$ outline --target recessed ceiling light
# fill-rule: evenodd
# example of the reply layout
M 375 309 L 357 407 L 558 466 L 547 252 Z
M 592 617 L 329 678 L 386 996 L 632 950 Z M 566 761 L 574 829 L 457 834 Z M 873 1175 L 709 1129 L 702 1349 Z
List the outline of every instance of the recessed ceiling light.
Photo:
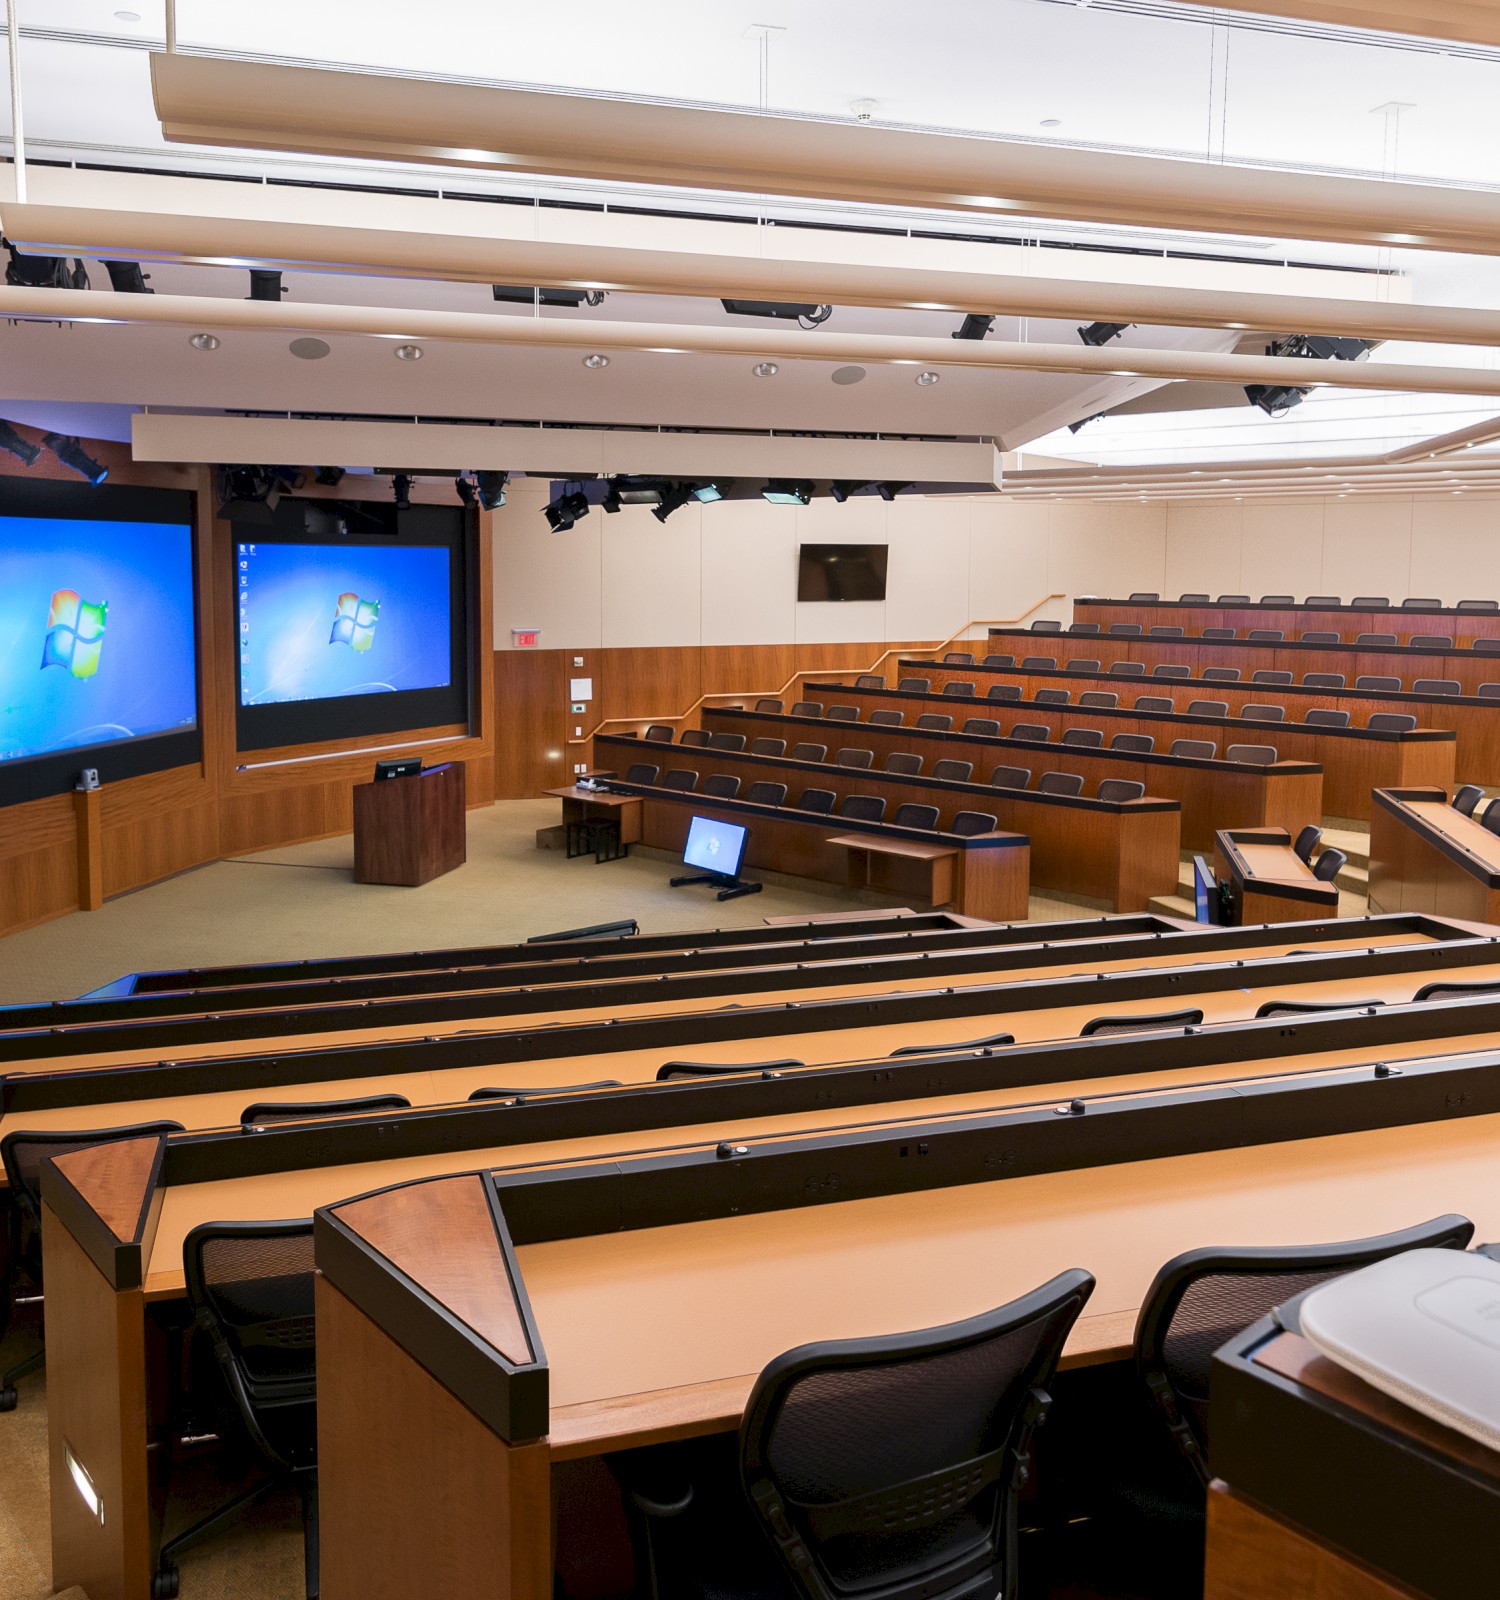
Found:
M 830 375 L 832 383 L 842 386 L 849 386 L 863 381 L 867 374 L 865 368 L 857 365 L 850 365 L 835 369 Z
M 192 347 L 200 351 L 208 352 L 218 349 L 221 343 L 219 337 L 207 332 L 192 335 L 189 342 Z
M 424 353 L 421 346 L 414 344 L 404 344 L 397 347 L 394 352 L 397 359 L 409 362 L 413 362 L 421 359 Z
M 1053 117 L 1042 120 L 1040 125 L 1045 128 L 1054 128 L 1062 125 L 1062 119 Z
M 777 363 L 766 361 L 758 364 L 752 369 L 755 376 L 765 378 L 775 376 L 779 370 Z
M 609 365 L 610 357 L 596 352 L 584 357 L 582 363 L 588 370 L 602 370 Z
M 925 370 L 916 376 L 915 383 L 921 387 L 929 387 L 939 383 L 942 374 L 931 370 Z
M 137 23 L 141 21 L 141 14 L 137 12 L 129 10 L 116 10 L 114 14 L 115 19 L 127 23 Z
M 318 360 L 330 355 L 331 347 L 325 340 L 311 337 L 300 337 L 291 341 L 288 347 L 291 354 L 300 359 L 309 360 Z

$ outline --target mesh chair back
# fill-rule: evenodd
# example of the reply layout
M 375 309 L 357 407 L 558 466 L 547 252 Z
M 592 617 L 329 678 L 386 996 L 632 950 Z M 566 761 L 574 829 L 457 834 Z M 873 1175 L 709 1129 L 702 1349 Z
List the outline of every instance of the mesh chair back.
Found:
M 874 754 L 872 750 L 860 748 L 842 748 L 836 753 L 835 762 L 840 767 L 859 770 L 869 769 L 873 764 Z
M 1284 638 L 1284 630 L 1278 629 L 1252 629 L 1247 632 L 1247 639 L 1251 641 L 1266 642 L 1281 642 Z
M 411 1108 L 411 1102 L 405 1097 L 396 1093 L 320 1101 L 255 1103 L 242 1110 L 239 1120 L 242 1127 L 313 1120 L 331 1116 L 404 1110 Z
M 1101 661 L 1091 658 L 1068 658 L 1065 664 L 1065 669 L 1070 672 L 1089 673 L 1098 673 L 1101 668 Z
M 1153 713 L 1172 713 L 1175 709 L 1175 701 L 1168 696 L 1138 696 L 1134 702 L 1133 709 L 1137 711 Z
M 938 761 L 933 768 L 932 777 L 941 781 L 966 783 L 970 781 L 973 769 L 973 762 L 955 759 L 944 759 Z
M 1340 689 L 1346 688 L 1346 679 L 1344 674 L 1313 672 L 1304 674 L 1302 681 L 1305 687 Z
M 1036 691 L 1033 698 L 1035 704 L 1069 704 L 1071 696 L 1070 691 L 1065 689 L 1051 688 L 1044 688 Z
M 1186 679 L 1191 677 L 1192 673 L 1191 666 L 1173 663 L 1163 663 L 1155 666 L 1152 670 L 1151 676 L 1156 678 L 1175 679 Z
M 820 764 L 825 761 L 827 753 L 827 747 L 822 744 L 805 742 L 792 745 L 789 755 L 789 759 Z
M 709 747 L 711 740 L 711 736 L 707 731 L 699 729 L 687 729 L 682 732 L 678 742 L 682 747 Z
M 1231 640 L 1235 638 L 1235 630 L 1229 627 L 1221 626 L 1212 626 L 1203 628 L 1201 638 L 1215 640 Z
M 1187 715 L 1215 717 L 1221 718 L 1228 716 L 1228 703 L 1216 700 L 1196 699 L 1189 702 L 1187 708 Z
M 659 772 L 659 768 L 655 765 L 644 763 L 633 763 L 627 769 L 625 775 L 625 782 L 641 785 L 655 785 Z
M 1080 697 L 1079 703 L 1080 707 L 1105 708 L 1117 708 L 1119 700 L 1118 692 L 1110 691 L 1085 691 Z
M 1148 603 L 1160 601 L 1160 594 L 1156 592 L 1135 592 L 1128 595 L 1128 600 L 1132 603 Z
M 758 737 L 750 742 L 749 750 L 751 754 L 765 757 L 780 758 L 786 753 L 786 740 L 768 737 Z
M 942 660 L 944 665 L 972 665 L 974 660 L 973 653 L 964 651 L 951 651 L 944 654 Z
M 1196 759 L 1215 759 L 1217 755 L 1217 746 L 1214 741 L 1190 739 L 1178 739 L 1173 741 L 1169 748 L 1169 754 L 1176 757 Z
M 790 714 L 796 716 L 821 717 L 824 708 L 821 703 L 802 700 L 796 702 L 792 705 Z
M 833 791 L 819 788 L 810 788 L 803 791 L 797 802 L 796 809 L 821 814 L 830 814 L 838 797 Z
M 961 730 L 965 735 L 991 737 L 998 735 L 1000 723 L 992 719 L 978 718 L 969 718 L 964 723 Z
M 1420 597 L 1406 597 L 1401 602 L 1401 608 L 1411 610 L 1442 610 L 1442 601 L 1436 598 Z
M 1246 719 L 1274 722 L 1285 721 L 1285 706 L 1256 703 L 1249 703 L 1241 708 L 1240 715 Z
M 1179 596 L 1180 603 L 1193 604 L 1208 604 L 1211 596 L 1207 593 L 1185 593 Z
M 1258 669 L 1252 673 L 1251 681 L 1255 683 L 1284 685 L 1293 683 L 1294 676 L 1292 672 L 1279 669 Z
M 1336 710 L 1325 708 L 1310 708 L 1304 714 L 1304 721 L 1310 725 L 1344 728 L 1350 727 L 1351 713 L 1346 710 Z
M 669 725 L 653 724 L 647 727 L 644 735 L 645 741 L 669 743 L 673 741 L 673 730 Z
M 744 798 L 747 802 L 778 807 L 784 804 L 787 793 L 787 785 L 780 782 L 758 781 L 752 783 L 746 791 Z
M 184 1131 L 182 1124 L 174 1121 L 154 1121 L 103 1129 L 58 1131 L 28 1130 L 8 1134 L 0 1139 L 0 1158 L 15 1204 L 38 1226 L 41 1215 L 41 1171 L 45 1161 L 99 1144 L 159 1136 Z
M 885 689 L 886 681 L 883 675 L 871 674 L 861 674 L 856 677 L 855 687 L 861 689 Z
M 1184 627 L 1167 625 L 1152 625 L 1148 631 L 1150 637 L 1169 638 L 1183 637 L 1186 631 Z
M 1136 1016 L 1103 1016 L 1092 1019 L 1080 1031 L 1080 1037 L 1109 1036 L 1153 1030 L 1185 1028 L 1202 1024 L 1204 1015 L 1200 1009 L 1190 1009 L 1171 1013 L 1143 1014 Z
M 689 769 L 669 769 L 662 777 L 661 786 L 668 789 L 689 792 L 695 791 L 699 780 L 699 772 Z
M 896 710 L 879 709 L 872 711 L 868 720 L 872 725 L 883 726 L 901 726 L 904 722 L 904 713 Z
M 1250 604 L 1250 598 L 1249 594 L 1222 594 L 1217 597 L 1217 604 L 1221 605 L 1240 604 Z
M 978 1050 L 988 1051 L 1015 1043 L 1014 1034 L 999 1033 L 980 1038 L 964 1041 L 953 1041 L 935 1044 L 904 1045 L 889 1053 L 892 1058 Z
M 1133 677 L 1144 677 L 1146 669 L 1143 663 L 1127 661 L 1117 661 L 1110 664 L 1108 671 L 1110 675 Z
M 1299 637 L 1304 644 L 1327 645 L 1336 645 L 1341 643 L 1341 637 L 1339 633 L 1331 631 L 1316 630 L 1302 633 Z
M 1277 749 L 1272 746 L 1248 744 L 1235 744 L 1229 746 L 1226 752 L 1226 759 L 1244 764 L 1267 765 L 1273 764 L 1279 759 Z
M 1368 718 L 1367 727 L 1374 731 L 1405 732 L 1414 730 L 1417 726 L 1417 718 L 1413 714 L 1375 713 Z
M 1128 802 L 1142 798 L 1146 791 L 1146 785 L 1142 781 L 1110 778 L 1100 781 L 1096 793 L 1098 799 L 1105 802 L 1118 803 Z
M 1314 595 L 1308 597 L 1305 603 L 1308 607 L 1341 607 L 1342 603 L 1340 597 L 1331 595 Z
M 1331 848 L 1323 851 L 1312 868 L 1315 878 L 1322 882 L 1332 883 L 1347 864 L 1348 860 L 1347 854 L 1340 850 Z
M 1313 853 L 1322 837 L 1323 829 L 1317 825 L 1309 824 L 1300 831 L 1293 845 L 1294 853 L 1306 864 L 1311 864 Z
M 1103 746 L 1104 736 L 1102 731 L 1093 729 L 1075 728 L 1064 731 L 1060 743 L 1077 747 L 1095 748 Z
M 1021 686 L 1013 684 L 995 684 L 988 689 L 987 698 L 991 700 L 1019 700 L 1021 696 Z
M 1144 632 L 1143 625 L 1135 623 L 1123 623 L 1118 622 L 1109 624 L 1108 634 L 1115 636 L 1142 636 Z
M 1483 797 L 1483 790 L 1477 785 L 1466 785 L 1455 792 L 1450 803 L 1461 815 L 1472 816 L 1478 801 Z
M 1500 683 L 1481 683 L 1478 689 L 1478 696 L 1485 698 L 1500 698 Z
M 884 819 L 886 804 L 884 798 L 877 796 L 854 794 L 846 797 L 839 807 L 839 815 L 847 819 L 874 822 L 879 822 Z
M 973 697 L 975 693 L 975 683 L 971 681 L 965 681 L 953 680 L 943 685 L 942 694 L 952 696 Z
M 913 803 L 904 803 L 898 807 L 891 820 L 895 826 L 932 831 L 938 826 L 939 810 L 936 806 Z
M 754 710 L 758 712 L 778 714 L 784 710 L 784 703 L 781 699 L 772 697 L 763 697 L 756 700 Z
M 1300 1002 L 1281 1000 L 1270 1001 L 1260 1006 L 1254 1014 L 1256 1019 L 1274 1019 L 1287 1016 L 1317 1015 L 1362 1008 L 1367 1009 L 1383 1006 L 1386 1002 L 1380 998 L 1334 1002 Z
M 918 716 L 914 726 L 920 729 L 940 731 L 950 731 L 952 727 L 952 716 L 945 714 L 926 713 Z
M 1013 668 L 1015 663 L 1015 656 L 996 653 L 986 654 L 981 665 L 986 667 L 999 670 Z
M 1154 737 L 1150 735 L 1127 733 L 1119 733 L 1110 740 L 1110 749 L 1118 752 L 1146 754 L 1154 752 Z
M 859 707 L 851 705 L 830 705 L 825 712 L 825 717 L 830 720 L 849 721 L 859 721 Z
M 891 752 L 884 760 L 882 770 L 887 772 L 908 775 L 921 774 L 925 759 L 920 755 L 909 752 Z
M 713 732 L 709 740 L 709 746 L 714 749 L 735 752 L 743 752 L 746 746 L 746 736 L 742 734 L 725 732 Z
M 1388 609 L 1390 605 L 1389 597 L 1383 596 L 1356 596 L 1349 602 L 1352 609 Z
M 1212 667 L 1204 669 L 1202 677 L 1205 681 L 1228 682 L 1238 682 L 1241 678 L 1241 672 L 1239 668 L 1233 667 Z
M 1295 597 L 1291 595 L 1274 594 L 1261 596 L 1261 604 L 1290 605 L 1295 605 Z
M 1454 649 L 1454 637 L 1450 635 L 1422 634 L 1412 634 L 1409 641 L 1410 646 L 1415 648 L 1438 651 L 1448 651 Z
M 1024 789 L 1029 785 L 1032 775 L 1031 770 L 1009 765 L 999 765 L 992 770 L 989 780 L 991 786 L 1003 788 Z
M 658 1071 L 655 1081 L 665 1082 L 703 1077 L 745 1073 L 774 1074 L 786 1069 L 800 1068 L 806 1063 L 799 1059 L 788 1058 L 745 1063 L 713 1063 L 676 1060 L 665 1063 Z
M 1461 599 L 1456 606 L 1459 611 L 1479 611 L 1492 612 L 1500 610 L 1500 601 L 1489 599 Z
M 1081 794 L 1084 783 L 1083 776 L 1062 772 L 1046 772 L 1040 777 L 1037 787 L 1038 793 L 1070 797 L 1075 797 Z
M 1397 642 L 1396 635 L 1392 633 L 1372 632 L 1374 633 L 1359 633 L 1356 638 L 1355 643 L 1357 647 L 1376 648 L 1394 647 Z
M 1479 653 L 1492 654 L 1500 654 L 1500 638 L 1494 637 L 1477 637 L 1472 641 L 1471 649 Z
M 1101 625 L 1096 622 L 1074 622 L 1069 625 L 1068 632 L 1074 634 L 1101 634 Z
M 598 1080 L 590 1082 L 567 1085 L 558 1085 L 515 1087 L 483 1087 L 472 1092 L 467 1098 L 471 1103 L 500 1099 L 523 1102 L 530 1096 L 545 1094 L 579 1093 L 608 1088 L 619 1088 L 624 1086 L 621 1080 Z
M 734 799 L 738 797 L 742 780 L 737 776 L 725 774 L 712 774 L 703 780 L 701 792 L 706 796 L 725 799 Z
M 1458 680 L 1436 679 L 1417 679 L 1413 686 L 1413 692 L 1443 695 L 1461 695 L 1463 686 Z
M 1500 835 L 1500 804 L 1492 801 L 1485 809 L 1479 819 L 1482 826 L 1492 833 Z
M 1050 737 L 1050 728 L 1042 725 L 1023 723 L 1017 723 L 1012 728 L 1009 736 L 1013 739 L 1034 742 L 1047 742 Z
M 1031 623 L 1031 632 L 1060 632 L 1062 628 L 1061 620 L 1053 620 L 1041 619 Z
M 898 689 L 903 692 L 914 693 L 926 693 L 930 691 L 930 679 L 911 676 L 910 678 L 901 678 L 898 683 Z
M 1484 998 L 1500 995 L 1500 984 L 1487 982 L 1471 983 L 1457 983 L 1450 981 L 1440 981 L 1422 987 L 1414 997 L 1414 1003 L 1443 1001 L 1454 999 Z
M 1148 1291 L 1137 1322 L 1134 1344 L 1137 1370 L 1182 1451 L 1205 1485 L 1208 1481 L 1209 1377 L 1213 1352 L 1278 1305 L 1327 1280 L 1407 1250 L 1419 1248 L 1466 1249 L 1475 1230 L 1469 1220 L 1455 1213 L 1403 1231 L 1343 1243 L 1285 1247 L 1201 1248 L 1184 1253 L 1163 1265 Z

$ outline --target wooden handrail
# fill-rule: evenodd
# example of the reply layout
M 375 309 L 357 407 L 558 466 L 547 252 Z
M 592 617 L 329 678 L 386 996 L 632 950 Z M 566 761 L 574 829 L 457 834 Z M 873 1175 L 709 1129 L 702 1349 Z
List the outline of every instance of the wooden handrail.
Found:
M 749 696 L 783 696 L 810 671 L 824 671 L 832 669 L 799 669 L 778 690 L 721 691 L 702 694 L 684 713 L 650 716 L 636 715 L 600 720 L 583 738 L 567 741 L 574 744 L 584 742 L 612 727 L 647 722 L 667 724 L 684 722 L 711 700 L 745 698 Z M 973 628 L 1013 626 L 1024 621 L 1052 600 L 1066 598 L 1066 593 L 1054 592 L 1038 600 L 1016 617 L 1005 619 L 974 620 L 967 623 L 947 639 L 935 645 L 887 648 L 865 672 L 876 673 L 893 656 L 934 656 L 967 636 Z

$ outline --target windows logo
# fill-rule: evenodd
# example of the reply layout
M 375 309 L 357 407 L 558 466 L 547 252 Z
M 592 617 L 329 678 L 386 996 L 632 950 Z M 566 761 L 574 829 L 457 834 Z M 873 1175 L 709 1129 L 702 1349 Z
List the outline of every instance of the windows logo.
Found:
M 355 594 L 346 592 L 339 596 L 329 643 L 346 643 L 357 651 L 367 651 L 372 647 L 375 626 L 379 613 L 379 603 L 361 599 Z
M 107 617 L 108 602 L 91 603 L 84 601 L 76 591 L 64 589 L 55 592 L 52 597 L 41 665 L 42 669 L 55 665 L 65 668 L 74 678 L 84 679 L 94 676 L 98 670 Z

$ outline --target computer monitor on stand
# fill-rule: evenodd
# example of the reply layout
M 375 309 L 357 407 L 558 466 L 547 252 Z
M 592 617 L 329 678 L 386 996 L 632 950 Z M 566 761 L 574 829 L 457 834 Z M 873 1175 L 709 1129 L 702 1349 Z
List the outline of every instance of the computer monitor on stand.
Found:
M 748 836 L 747 827 L 696 815 L 691 819 L 689 833 L 684 852 L 684 865 L 705 869 L 698 874 L 674 877 L 670 881 L 672 886 L 710 884 L 717 887 L 720 901 L 760 892 L 762 884 L 741 881 L 738 874 Z

